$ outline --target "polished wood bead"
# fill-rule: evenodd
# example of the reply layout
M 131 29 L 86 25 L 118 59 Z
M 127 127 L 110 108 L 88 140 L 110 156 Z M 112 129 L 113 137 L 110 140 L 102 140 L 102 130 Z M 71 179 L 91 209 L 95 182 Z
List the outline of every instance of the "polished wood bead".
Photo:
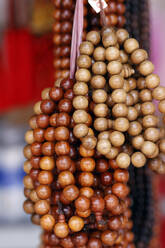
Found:
M 129 172 L 127 170 L 121 169 L 116 169 L 113 175 L 115 181 L 123 183 L 127 183 L 129 179 Z
M 64 141 L 60 141 L 56 143 L 55 146 L 55 151 L 56 155 L 60 156 L 61 155 L 68 155 L 70 152 L 70 147 L 68 142 Z
M 90 150 L 85 148 L 84 146 L 80 145 L 79 150 L 80 155 L 83 157 L 92 157 L 94 154 L 95 150 L 94 149 Z
M 102 41 L 105 48 L 107 48 L 107 47 L 116 45 L 117 41 L 117 37 L 115 33 L 116 32 L 110 31 L 112 32 L 108 32 L 103 35 Z
M 32 157 L 31 145 L 26 145 L 23 150 L 23 155 L 24 153 L 25 158 L 29 159 L 33 158 Z
M 51 188 L 47 185 L 39 185 L 36 189 L 37 196 L 41 199 L 44 200 L 48 199 L 51 195 Z
M 101 75 L 105 75 L 107 71 L 106 66 L 106 64 L 105 63 L 101 61 L 99 61 L 95 62 L 92 66 L 92 72 L 95 74 Z
M 101 154 L 105 155 L 110 152 L 111 146 L 111 144 L 109 140 L 104 139 L 100 139 L 97 144 L 97 149 Z
M 104 131 L 107 130 L 108 126 L 108 122 L 107 118 L 96 118 L 94 122 L 94 127 L 96 130 L 102 132 L 100 131 Z M 104 137 L 103 138 L 104 140 Z
M 92 86 L 92 87 L 97 89 L 104 88 L 104 87 L 106 83 L 106 82 L 105 78 L 101 75 L 96 75 L 92 76 L 90 83 Z
M 93 55 L 93 56 L 95 60 L 96 61 L 104 61 L 105 59 L 105 49 L 102 47 L 99 47 L 95 48 Z
M 165 112 L 165 100 L 163 100 L 159 102 L 158 108 L 160 112 L 164 114 Z
M 37 128 L 38 128 L 37 121 L 37 116 L 33 115 L 35 116 L 33 116 L 30 118 L 28 123 L 29 123 L 30 128 L 34 129 Z
M 40 161 L 40 168 L 44 170 L 52 170 L 54 168 L 55 164 L 55 162 L 53 157 L 45 156 L 41 158 Z
M 93 196 L 91 199 L 91 208 L 93 212 L 103 212 L 103 211 L 105 207 L 105 202 L 103 198 L 99 196 Z
M 100 117 L 106 117 L 108 113 L 108 108 L 106 104 L 100 103 L 98 104 L 96 104 L 93 111 L 95 115 L 95 116 Z
M 34 205 L 32 201 L 28 200 L 24 201 L 23 207 L 24 211 L 28 214 L 33 214 L 34 212 Z
M 60 238 L 64 238 L 68 236 L 69 232 L 69 228 L 67 224 L 65 223 L 59 223 L 55 224 L 54 228 L 54 232 L 57 237 Z
M 123 133 L 116 131 L 113 132 L 109 134 L 111 135 L 109 137 L 112 145 L 116 147 L 120 147 L 125 141 L 125 137 Z
M 86 245 L 86 244 L 88 241 L 88 234 L 84 232 L 80 232 L 75 234 L 74 235 L 72 238 L 73 242 L 75 246 L 81 246 L 79 247 Z
M 41 109 L 44 114 L 49 114 L 53 113 L 53 112 L 55 109 L 55 103 L 53 101 L 49 100 L 43 100 L 41 103 Z
M 72 241 L 71 237 L 68 236 L 68 237 L 61 239 L 61 243 L 62 247 L 67 248 L 74 248 L 74 245 Z
M 87 41 L 85 41 L 81 43 L 80 46 L 80 54 L 88 55 L 92 55 L 92 54 L 94 50 L 94 46 L 91 42 Z
M 92 98 L 95 103 L 104 103 L 107 99 L 107 94 L 105 90 L 99 89 L 97 90 L 95 90 L 92 95 Z
M 143 167 L 145 164 L 146 163 L 146 159 L 144 155 L 142 155 L 144 154 L 140 152 L 136 152 L 132 155 L 131 159 L 132 163 L 134 166 L 140 168 L 138 167 Z
M 109 80 L 109 84 L 112 89 L 118 89 L 122 88 L 124 84 L 124 80 L 122 76 L 120 75 L 114 75 L 112 76 L 111 76 Z
M 39 200 L 39 201 L 35 203 L 34 208 L 36 213 L 40 215 L 43 215 L 48 213 L 50 209 L 50 203 L 49 205 L 48 201 L 44 200 Z
M 94 194 L 94 190 L 90 187 L 81 187 L 80 190 L 80 195 L 84 196 L 88 198 L 91 198 Z
M 90 149 L 90 150 L 95 148 L 97 143 L 97 138 L 91 135 L 87 135 L 86 137 L 82 138 L 82 144 L 86 149 Z
M 81 195 L 81 196 L 78 197 L 75 201 L 75 206 L 77 210 L 82 212 L 88 210 L 90 207 L 90 202 L 89 198 L 86 197 Z
M 25 188 L 29 189 L 33 189 L 34 187 L 33 181 L 31 177 L 29 175 L 25 175 L 27 176 L 24 176 L 23 183 Z
M 23 168 L 25 173 L 28 174 L 29 174 L 32 168 L 32 163 L 31 165 L 30 160 L 29 162 L 28 160 L 24 162 L 24 164 Z
M 108 186 L 112 184 L 112 180 L 113 178 L 111 173 L 109 172 L 103 172 L 105 173 L 101 173 L 100 177 L 101 181 L 102 184 L 106 186 Z
M 38 180 L 40 184 L 45 184 L 43 185 L 51 184 L 53 181 L 53 176 L 52 172 L 48 171 L 41 171 L 38 176 Z
M 65 200 L 72 201 L 74 200 L 78 197 L 79 193 L 79 189 L 74 185 L 70 185 L 66 187 L 65 187 L 63 191 L 63 196 L 67 199 Z
M 38 127 L 43 128 L 47 128 L 49 124 L 49 116 L 47 115 L 41 114 L 37 116 L 37 123 Z
M 139 149 L 141 148 L 144 142 L 144 137 L 141 135 L 139 135 L 132 138 L 132 144 L 134 148 Z
M 42 216 L 40 220 L 40 224 L 43 229 L 47 231 L 49 231 L 53 230 L 53 228 L 55 224 L 55 220 L 53 216 L 49 214 L 45 214 L 47 215 Z
M 120 74 L 122 70 L 122 66 L 121 62 L 117 61 L 113 61 L 109 62 L 107 66 L 107 70 L 111 75 Z
M 91 237 L 88 242 L 87 247 L 88 248 L 102 248 L 102 244 L 100 239 L 93 237 Z
M 117 216 L 113 216 L 115 217 L 110 217 L 108 221 L 108 225 L 110 230 L 114 231 L 118 231 L 121 227 L 121 221 L 119 217 Z
M 60 171 L 64 170 L 68 170 L 70 168 L 72 160 L 71 162 L 71 160 L 69 156 L 68 156 L 62 155 L 64 156 L 59 156 L 56 161 L 56 165 L 57 167 Z
M 153 73 L 154 70 L 154 66 L 151 61 L 147 60 L 146 60 L 140 64 L 138 69 L 141 74 L 145 76 L 147 76 L 152 73 Z
M 91 77 L 91 75 L 90 71 L 84 68 L 80 68 L 82 69 L 78 69 L 76 72 L 75 76 L 76 80 L 82 82 L 86 82 L 90 81 Z
M 163 140 L 160 140 L 159 146 L 160 152 L 165 153 L 165 139 L 161 139 Z
M 116 60 L 120 59 L 119 58 L 120 53 L 118 48 L 111 46 L 113 47 L 108 47 L 105 52 L 105 54 L 106 60 L 111 61 Z
M 84 96 L 76 96 L 75 98 L 74 96 L 73 102 L 73 106 L 75 109 L 79 109 L 84 110 L 88 107 L 88 99 Z
M 149 141 L 145 141 L 142 146 L 141 149 L 141 150 L 144 154 L 145 155 L 148 157 L 152 156 L 154 153 L 156 149 L 156 146 L 153 142 Z
M 107 194 L 104 199 L 105 201 L 105 205 L 107 210 L 111 211 L 119 205 L 119 199 L 117 198 L 118 197 L 112 194 Z
M 104 244 L 109 246 L 113 246 L 114 245 L 117 238 L 117 233 L 114 231 L 107 230 L 105 231 L 101 234 L 101 239 Z
M 69 220 L 68 224 L 70 229 L 74 232 L 78 232 L 82 230 L 84 226 L 84 222 L 83 219 L 77 216 L 72 216 Z
M 94 177 L 92 173 L 90 172 L 84 172 L 80 173 L 78 180 L 81 185 L 81 186 L 85 187 L 89 187 L 93 185 L 94 181 Z
M 118 183 L 120 182 L 113 184 L 112 187 L 112 193 L 121 199 L 123 199 L 128 195 L 129 191 L 129 190 L 128 186 L 122 183 Z
M 87 69 L 91 67 L 92 63 L 92 62 L 91 58 L 87 55 L 80 55 L 77 60 L 77 64 L 79 68 L 86 68 Z
M 35 141 L 34 137 L 34 133 L 33 130 L 28 130 L 25 134 L 25 139 L 26 143 L 31 144 Z
M 117 39 L 120 45 L 121 44 L 125 42 L 125 39 L 126 41 L 129 37 L 129 32 L 128 34 L 127 30 L 123 29 L 118 29 L 116 33 Z
M 86 95 L 88 92 L 88 87 L 86 83 L 82 82 L 76 82 L 78 83 L 74 84 L 73 90 L 75 95 Z
M 64 126 L 68 127 L 70 125 L 71 119 L 71 118 L 68 113 L 62 112 L 60 114 L 59 112 L 56 116 L 56 125 L 59 126 Z
M 129 54 L 135 51 L 135 50 L 139 48 L 139 44 L 137 40 L 133 38 L 131 38 L 127 39 L 124 43 L 124 47 L 125 51 Z
M 92 172 L 95 168 L 95 160 L 92 158 L 85 158 L 81 159 L 80 163 L 80 167 L 82 171 L 87 172 Z
M 155 107 L 154 103 L 150 102 L 146 102 L 142 104 L 141 105 L 141 111 L 143 115 L 150 115 L 154 114 L 156 108 Z
M 146 85 L 147 87 L 152 89 L 158 87 L 160 83 L 160 79 L 158 75 L 156 74 L 151 74 L 147 76 L 146 79 Z
M 61 102 L 58 103 L 58 105 L 59 112 L 64 112 L 68 113 L 71 112 L 72 108 L 72 105 L 71 100 L 67 99 L 63 99 L 59 101 Z
M 165 88 L 163 86 L 159 86 L 157 87 L 153 90 L 152 95 L 154 99 L 160 101 L 165 99 Z
M 128 131 L 129 135 L 133 136 L 137 136 L 138 135 L 142 132 L 142 128 L 141 124 L 137 121 L 132 121 L 134 122 L 130 122 Z
M 51 89 L 49 94 L 50 94 L 51 99 L 55 101 L 57 101 L 61 100 L 63 96 L 63 92 L 62 88 L 56 87 L 55 87 Z
M 90 42 L 94 45 L 98 45 L 99 44 L 101 39 L 100 34 L 99 32 L 95 31 L 91 31 L 87 33 L 86 40 Z
M 160 133 L 159 129 L 151 127 L 149 128 L 147 128 L 144 133 L 144 138 L 147 140 L 154 142 L 158 141 L 160 137 Z
M 116 161 L 117 163 L 120 168 L 124 168 L 125 169 L 129 167 L 130 163 L 130 156 L 128 154 L 124 153 L 121 153 L 117 156 Z
M 61 187 L 63 188 L 67 186 L 75 183 L 75 179 L 73 175 L 70 171 L 62 171 L 64 172 L 60 172 L 60 174 L 58 176 L 58 180 Z
M 138 49 L 134 51 L 131 55 L 131 59 L 134 64 L 139 64 L 148 58 L 148 56 L 147 52 L 143 49 Z
M 129 127 L 129 123 L 127 118 L 120 117 L 118 118 L 114 121 L 114 129 L 118 131 L 123 132 L 127 131 Z
M 63 141 L 70 139 L 69 138 L 69 132 L 68 128 L 62 126 L 57 128 L 56 128 L 54 132 L 54 134 L 55 140 L 60 141 L 64 140 Z
M 39 101 L 36 103 L 35 104 L 33 108 L 34 112 L 34 113 L 38 115 L 42 113 L 41 107 L 41 103 L 43 102 Z
M 138 113 L 135 107 L 130 107 L 132 106 L 128 107 L 128 112 L 127 117 L 129 121 L 133 121 L 137 119 L 138 115 Z
M 73 118 L 75 123 L 86 123 L 88 119 L 88 115 L 86 111 L 84 110 L 76 110 L 73 114 Z
M 87 135 L 88 133 L 88 128 L 86 124 L 78 124 L 74 127 L 73 132 L 75 136 L 75 137 L 80 138 L 81 138 Z

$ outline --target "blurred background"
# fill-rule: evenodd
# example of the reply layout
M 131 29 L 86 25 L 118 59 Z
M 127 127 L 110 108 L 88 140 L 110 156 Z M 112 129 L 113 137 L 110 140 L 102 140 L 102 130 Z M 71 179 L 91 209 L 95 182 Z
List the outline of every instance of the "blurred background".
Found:
M 24 175 L 23 169 L 23 164 L 24 160 L 22 151 L 24 146 L 24 135 L 27 125 L 29 116 L 32 115 L 32 105 L 40 96 L 41 89 L 51 86 L 53 81 L 53 46 L 51 29 L 53 21 L 53 7 L 50 1 L 42 0 L 0 0 L 0 248 L 35 248 L 39 243 L 39 238 L 40 232 L 39 228 L 31 224 L 29 218 L 24 213 L 22 209 L 22 204 L 24 200 L 22 179 Z M 151 55 L 157 72 L 160 76 L 162 84 L 164 84 L 165 76 L 164 72 L 165 56 L 165 48 L 164 44 L 165 36 L 165 29 L 163 25 L 165 21 L 164 11 L 165 11 L 165 0 L 150 0 L 151 18 Z M 161 232 L 162 248 L 165 247 L 163 228 L 165 231 L 165 184 L 164 179 L 160 177 L 159 184 L 159 205 L 161 216 Z

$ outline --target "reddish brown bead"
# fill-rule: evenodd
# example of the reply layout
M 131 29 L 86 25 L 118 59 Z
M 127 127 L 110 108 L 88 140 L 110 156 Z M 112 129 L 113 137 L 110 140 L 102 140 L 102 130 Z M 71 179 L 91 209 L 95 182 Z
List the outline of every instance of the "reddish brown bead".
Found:
M 41 114 L 37 116 L 37 123 L 38 127 L 43 128 L 47 128 L 49 124 L 49 116 L 47 115 Z
M 58 101 L 62 99 L 63 95 L 63 91 L 62 88 L 56 87 L 55 87 L 51 89 L 49 94 L 50 94 L 51 99 L 55 100 L 53 101 Z
M 70 100 L 68 99 L 64 99 L 60 100 L 60 101 L 58 105 L 58 108 L 60 112 L 65 112 L 69 113 L 72 109 L 72 104 Z

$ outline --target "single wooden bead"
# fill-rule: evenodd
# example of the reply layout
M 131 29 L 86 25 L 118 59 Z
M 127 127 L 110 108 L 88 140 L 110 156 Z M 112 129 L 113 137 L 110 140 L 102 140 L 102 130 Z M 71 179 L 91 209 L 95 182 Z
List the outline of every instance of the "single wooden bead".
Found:
M 76 110 L 73 114 L 73 119 L 75 123 L 80 123 L 78 124 L 82 123 L 86 123 L 88 119 L 88 115 L 86 111 L 84 110 Z
M 124 153 L 121 153 L 117 156 L 116 161 L 118 165 L 120 169 L 121 168 L 125 169 L 129 167 L 130 163 L 130 156 L 128 154 Z
M 116 33 L 117 39 L 119 43 L 120 44 L 124 43 L 126 39 L 130 38 L 129 37 L 129 32 L 128 34 L 127 30 L 123 29 L 118 29 Z
M 60 156 L 61 155 L 68 155 L 70 152 L 70 147 L 68 142 L 64 141 L 60 141 L 56 143 L 55 146 L 55 151 L 56 155 Z
M 154 142 L 158 141 L 160 137 L 160 133 L 159 129 L 151 127 L 149 128 L 147 128 L 144 132 L 144 138 L 147 140 Z
M 72 109 L 72 104 L 71 100 L 67 99 L 61 99 L 58 104 L 58 108 L 59 112 L 65 112 L 69 113 Z
M 95 60 L 96 61 L 104 61 L 105 59 L 105 49 L 102 47 L 99 47 L 95 48 L 93 55 L 93 56 Z
M 40 225 L 40 216 L 36 214 L 33 214 L 31 217 L 31 219 L 32 223 L 36 225 Z
M 116 147 L 120 147 L 125 141 L 125 137 L 123 133 L 116 131 L 113 132 L 109 134 L 111 135 L 109 136 L 111 144 Z
M 78 124 L 74 127 L 73 132 L 75 136 L 75 137 L 80 138 L 81 138 L 87 135 L 88 133 L 88 128 L 86 124 Z
M 44 132 L 44 137 L 42 141 L 43 143 L 44 139 L 48 141 L 54 141 L 55 139 L 54 140 L 54 135 L 55 131 L 54 133 L 55 129 L 52 127 L 47 128 Z M 41 132 L 42 134 L 42 131 Z M 35 134 L 34 135 L 35 137 Z
M 99 89 L 97 90 L 95 90 L 92 95 L 92 98 L 95 103 L 102 103 L 106 102 L 107 98 L 107 94 L 105 90 Z
M 82 144 L 86 149 L 90 149 L 90 150 L 95 148 L 97 143 L 97 140 L 95 136 L 91 135 L 87 135 L 86 137 L 82 138 Z
M 78 197 L 75 201 L 75 206 L 77 210 L 82 212 L 88 210 L 90 207 L 90 200 L 86 197 L 81 195 L 81 196 Z
M 164 114 L 165 112 L 165 100 L 163 100 L 159 102 L 158 108 L 160 112 Z
M 63 96 L 63 92 L 62 88 L 56 87 L 54 89 L 53 87 L 50 91 L 50 93 L 49 93 L 52 100 L 57 101 L 61 100 Z
M 35 141 L 39 142 L 43 142 L 44 140 L 44 130 L 40 128 L 35 128 L 33 132 L 34 138 Z
M 73 103 L 73 107 L 76 109 L 81 109 L 82 110 L 87 108 L 88 106 L 88 99 L 84 96 L 76 96 L 75 98 L 74 96 Z
M 37 128 L 38 128 L 37 121 L 37 116 L 32 116 L 29 120 L 29 124 L 30 128 L 34 129 Z
M 131 59 L 134 64 L 140 64 L 141 63 L 148 58 L 148 56 L 147 52 L 143 49 L 138 49 L 134 51 L 131 55 Z
M 155 111 L 155 107 L 154 103 L 150 102 L 146 102 L 141 105 L 141 110 L 143 115 L 153 115 Z
M 97 150 L 103 155 L 105 155 L 110 152 L 111 146 L 111 144 L 109 140 L 104 139 L 100 139 L 97 144 Z
M 105 201 L 105 205 L 107 210 L 110 211 L 115 208 L 119 205 L 119 200 L 115 195 L 111 194 L 107 194 L 104 199 Z
M 28 160 L 24 162 L 24 167 L 23 168 L 25 173 L 28 174 L 29 174 L 32 168 L 32 163 L 31 165 L 30 160 L 29 162 Z
M 94 212 L 103 212 L 103 211 L 105 207 L 105 202 L 103 198 L 99 196 L 93 196 L 91 199 L 91 210 Z
M 71 121 L 71 116 L 70 118 L 69 114 L 62 112 L 63 113 L 58 113 L 56 117 L 56 126 L 64 126 L 68 127 L 69 126 Z
M 138 103 L 139 97 L 139 92 L 137 90 L 133 90 L 129 92 L 131 93 L 130 94 L 133 96 L 134 104 Z
M 106 83 L 106 81 L 104 77 L 100 75 L 95 75 L 93 76 L 92 77 L 90 83 L 93 88 L 97 89 L 104 88 L 104 87 Z
M 93 111 L 95 115 L 95 116 L 100 117 L 106 117 L 108 113 L 108 108 L 106 104 L 100 103 L 101 104 L 96 104 Z
M 109 86 L 113 89 L 119 89 L 123 88 L 124 82 L 124 78 L 120 75 L 114 75 L 110 77 L 109 82 Z
M 92 172 L 95 168 L 95 160 L 91 158 L 83 158 L 82 160 L 81 158 L 80 166 L 81 170 L 85 172 Z
M 82 145 L 80 145 L 79 150 L 80 155 L 83 157 L 92 157 L 94 155 L 94 151 L 96 150 L 92 149 L 92 150 L 87 149 Z
M 100 132 L 98 136 L 98 140 L 103 139 L 109 139 L 109 135 L 110 135 L 109 131 L 102 131 L 104 132 Z
M 102 244 L 100 240 L 100 239 L 93 237 L 91 237 L 88 242 L 87 247 L 88 248 L 102 248 Z
M 130 78 L 127 80 L 129 84 L 129 88 L 131 92 L 133 90 L 137 88 L 136 87 L 137 84 L 136 79 L 132 78 Z
M 143 89 L 143 91 L 142 89 L 139 95 L 140 98 L 142 102 L 151 101 L 152 101 L 152 95 L 151 91 L 147 89 Z
M 119 103 L 117 104 L 115 104 L 112 109 L 113 116 L 118 117 L 124 117 L 128 115 L 128 108 L 125 104 Z
M 117 61 L 113 61 L 109 62 L 107 66 L 107 70 L 111 75 L 120 74 L 122 70 L 122 66 L 121 62 Z
M 72 79 L 66 78 L 67 79 L 62 79 L 61 83 L 60 81 L 60 85 L 66 92 L 66 90 L 74 88 L 73 87 L 73 85 L 74 83 Z
M 108 123 L 106 118 L 96 118 L 94 122 L 94 128 L 98 131 L 103 131 L 107 130 L 108 126 Z
M 33 189 L 34 187 L 33 181 L 31 177 L 29 175 L 25 175 L 27 176 L 24 176 L 23 183 L 25 188 L 29 189 Z
M 84 222 L 83 219 L 77 216 L 72 216 L 69 220 L 68 224 L 70 229 L 74 232 L 78 232 L 82 230 L 84 226 Z
M 113 246 L 114 245 L 117 238 L 117 232 L 108 230 L 104 231 L 101 235 L 101 239 L 103 243 L 104 244 L 108 246 Z
M 75 183 L 75 179 L 73 175 L 70 171 L 62 171 L 64 172 L 60 172 L 60 174 L 58 176 L 58 180 L 61 187 L 63 188 L 67 186 Z
M 49 114 L 53 113 L 53 112 L 55 109 L 55 103 L 51 100 L 43 100 L 41 103 L 41 109 L 44 114 Z
M 111 173 L 109 172 L 105 172 L 100 174 L 102 175 L 100 177 L 102 185 L 107 186 L 111 185 L 112 183 L 113 178 Z
M 89 82 L 91 78 L 91 74 L 89 70 L 84 68 L 80 68 L 82 69 L 78 69 L 76 72 L 75 77 L 77 81 L 84 82 Z
M 37 116 L 37 123 L 38 127 L 43 128 L 47 128 L 49 125 L 49 116 L 47 115 L 41 114 Z
M 105 155 L 107 157 L 105 158 L 111 159 L 115 159 L 119 152 L 119 149 L 115 147 L 111 147 L 111 148 L 110 152 Z
M 156 146 L 153 142 L 149 141 L 145 141 L 142 146 L 141 149 L 142 152 L 148 157 L 152 156 L 156 149 Z
M 46 142 L 42 144 L 42 151 L 43 155 L 48 156 L 52 156 L 54 153 L 54 143 L 52 142 Z
M 138 69 L 141 74 L 145 76 L 147 76 L 152 73 L 153 73 L 154 69 L 154 66 L 151 61 L 147 60 L 143 61 L 139 66 Z
M 52 172 L 48 171 L 41 171 L 38 176 L 38 180 L 40 184 L 45 184 L 43 185 L 51 184 L 53 180 L 53 176 Z
M 49 93 L 51 89 L 52 88 L 46 88 L 42 91 L 41 96 L 42 100 L 49 100 L 50 98 Z
M 62 247 L 67 248 L 74 248 L 74 245 L 72 241 L 71 237 L 68 236 L 68 237 L 61 239 L 61 243 Z
M 71 100 L 73 100 L 74 94 L 73 89 L 69 89 L 65 91 L 64 98 Z
M 86 245 L 86 244 L 88 240 L 88 234 L 84 232 L 80 232 L 80 233 L 73 234 L 75 235 L 72 237 L 73 242 L 75 246 L 81 246 L 79 247 Z
M 138 135 L 142 132 L 142 128 L 141 124 L 137 121 L 132 121 L 134 122 L 130 122 L 128 131 L 129 135 L 133 136 L 137 136 Z
M 116 182 L 118 183 L 114 183 L 112 186 L 112 193 L 121 199 L 123 199 L 128 195 L 129 191 L 129 190 L 128 186 L 122 183 Z
M 49 231 L 53 230 L 53 228 L 55 224 L 55 220 L 53 216 L 49 214 L 45 214 L 47 215 L 42 216 L 40 220 L 40 224 L 43 229 L 47 231 Z
M 65 187 L 63 191 L 63 196 L 67 199 L 65 200 L 72 201 L 74 200 L 78 197 L 79 193 L 79 189 L 74 185 L 70 185 L 66 187 Z
M 105 34 L 104 33 L 102 40 L 104 47 L 106 48 L 110 46 L 115 46 L 117 42 L 117 37 L 115 33 L 116 32 L 110 32 Z
M 23 150 L 23 155 L 24 153 L 25 158 L 29 159 L 33 158 L 32 157 L 31 145 L 26 145 Z
M 116 131 L 125 132 L 127 131 L 129 127 L 129 123 L 127 119 L 122 117 L 117 118 L 114 122 L 114 128 Z
M 123 183 L 127 183 L 129 179 L 129 172 L 127 170 L 121 169 L 116 169 L 113 175 L 115 181 Z
M 94 46 L 91 42 L 87 41 L 83 41 L 80 45 L 80 54 L 89 55 L 89 56 L 92 55 L 92 54 L 94 50 Z
M 139 48 L 139 44 L 137 40 L 133 38 L 131 38 L 127 39 L 124 43 L 124 47 L 125 51 L 129 54 L 134 52 L 135 50 Z
M 55 162 L 53 157 L 45 156 L 41 158 L 40 161 L 40 168 L 44 170 L 52 170 L 54 168 L 55 164 Z
M 144 139 L 142 135 L 139 135 L 132 138 L 132 144 L 134 148 L 139 149 L 141 148 L 144 142 Z
M 86 83 L 82 82 L 76 82 L 78 83 L 74 84 L 73 90 L 75 95 L 86 95 L 88 92 L 88 87 Z
M 127 117 L 129 121 L 133 121 L 137 119 L 138 115 L 138 113 L 135 107 L 128 107 L 128 112 Z
M 88 32 L 86 36 L 86 40 L 89 41 L 94 45 L 98 45 L 99 44 L 101 39 L 100 34 L 99 32 L 95 31 L 92 31 Z
M 160 152 L 165 153 L 165 139 L 162 139 L 159 144 Z
M 125 102 L 127 106 L 132 106 L 134 104 L 134 100 L 133 96 L 129 93 L 127 93 L 126 97 L 126 101 Z
M 127 94 L 130 90 L 130 86 L 128 80 L 124 80 L 124 83 L 122 88 L 124 89 Z
M 55 140 L 60 141 L 64 140 L 64 141 L 69 139 L 69 132 L 68 128 L 64 127 L 61 126 L 61 127 L 56 128 L 54 132 L 54 134 Z
M 41 101 L 37 101 L 39 102 L 35 103 L 34 108 L 33 106 L 34 113 L 38 115 L 42 113 L 41 106 Z
M 92 72 L 95 74 L 101 75 L 105 75 L 107 71 L 106 64 L 105 63 L 101 61 L 99 61 L 95 62 L 92 66 Z
M 56 161 L 56 165 L 57 167 L 60 171 L 64 170 L 68 170 L 70 168 L 72 160 L 71 162 L 71 160 L 69 156 L 59 156 Z
M 54 228 L 54 232 L 56 236 L 60 238 L 64 238 L 68 236 L 69 232 L 69 228 L 67 224 L 65 223 L 59 223 L 55 224 Z
M 35 141 L 34 137 L 34 133 L 33 130 L 28 130 L 25 134 L 25 139 L 26 143 L 31 144 Z
M 119 58 L 120 53 L 118 48 L 114 47 L 108 47 L 105 52 L 105 54 L 106 60 L 111 61 L 120 59 Z
M 104 159 L 99 159 L 98 161 L 97 159 L 96 166 L 96 171 L 98 172 L 102 172 L 100 173 L 106 172 L 109 168 L 108 162 Z
M 121 63 L 123 64 L 128 62 L 128 57 L 127 53 L 123 50 L 120 50 L 119 53 L 120 54 L 119 57 Z
M 160 83 L 160 79 L 158 75 L 156 74 L 151 74 L 147 76 L 146 79 L 146 85 L 147 87 L 152 89 L 158 87 Z
M 80 195 L 84 196 L 88 198 L 91 198 L 94 194 L 94 190 L 90 187 L 83 187 L 81 188 L 80 189 Z
M 145 87 L 146 89 L 146 79 L 142 77 L 140 77 L 139 79 L 138 77 L 137 84 L 137 88 L 140 90 L 144 89 Z
M 48 199 L 51 195 L 51 188 L 47 185 L 39 185 L 36 189 L 37 196 L 41 199 L 44 200 Z
M 38 178 L 39 170 L 37 169 L 32 168 L 29 174 L 33 181 L 35 182 Z
M 40 215 L 43 215 L 48 213 L 50 209 L 50 205 L 49 205 L 48 201 L 44 200 L 39 200 L 39 201 L 35 203 L 34 208 L 36 213 Z
M 138 167 L 143 167 L 145 165 L 146 161 L 146 159 L 144 155 L 142 155 L 144 154 L 140 152 L 136 152 L 132 155 L 131 160 L 131 161 L 134 166 L 140 168 Z
M 165 99 L 165 88 L 163 86 L 159 86 L 157 87 L 153 90 L 152 95 L 154 99 L 160 101 Z
M 80 174 L 78 179 L 81 186 L 85 187 L 89 187 L 93 185 L 94 181 L 94 177 L 92 173 L 90 172 L 84 172 L 80 173 Z
M 28 200 L 24 201 L 23 207 L 24 211 L 28 214 L 33 214 L 34 212 L 34 205 L 32 201 Z
M 80 55 L 77 60 L 77 63 L 78 67 L 82 68 L 86 68 L 87 69 L 91 67 L 92 63 L 92 62 L 91 58 L 87 55 Z

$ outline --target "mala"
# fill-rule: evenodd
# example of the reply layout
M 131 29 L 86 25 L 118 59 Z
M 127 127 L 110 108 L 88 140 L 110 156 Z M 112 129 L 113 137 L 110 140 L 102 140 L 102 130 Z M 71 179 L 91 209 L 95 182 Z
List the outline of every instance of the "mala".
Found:
M 24 154 L 27 160 L 24 165 L 24 169 L 27 174 L 24 178 L 24 193 L 27 199 L 24 203 L 24 211 L 31 215 L 32 222 L 41 226 L 45 231 L 42 236 L 42 247 L 70 248 L 83 247 L 93 248 L 110 247 L 118 248 L 122 247 L 135 248 L 134 239 L 131 206 L 129 180 L 131 174 L 130 167 L 138 177 L 139 182 L 139 194 L 137 200 L 144 199 L 140 191 L 143 167 L 146 163 L 154 171 L 164 174 L 165 166 L 161 156 L 165 152 L 164 144 L 164 131 L 158 127 L 158 118 L 155 114 L 155 106 L 152 101 L 154 99 L 159 101 L 159 111 L 164 114 L 165 88 L 161 87 L 159 77 L 153 73 L 154 65 L 149 61 L 147 52 L 139 47 L 139 42 L 133 38 L 129 38 L 129 34 L 126 30 L 121 28 L 125 23 L 125 7 L 122 1 L 108 3 L 105 15 L 107 26 L 101 29 L 102 22 L 84 0 L 84 14 L 85 20 L 82 35 L 83 40 L 77 52 L 77 47 L 73 48 L 79 56 L 76 64 L 77 68 L 73 79 L 67 79 L 72 71 L 72 61 L 70 57 L 71 42 L 79 30 L 76 25 L 71 39 L 74 10 L 76 8 L 74 19 L 76 21 L 79 1 L 75 2 L 70 0 L 59 1 L 55 0 L 54 3 L 56 8 L 54 16 L 56 21 L 54 27 L 55 58 L 54 63 L 56 70 L 54 87 L 45 89 L 41 95 L 42 100 L 34 105 L 34 116 L 29 120 L 30 130 L 26 132 L 25 137 L 27 144 L 24 149 Z M 148 243 L 139 232 L 144 211 L 140 208 L 138 212 L 140 216 L 138 229 L 134 231 L 140 242 Z M 152 199 L 149 187 L 145 198 L 146 204 Z M 152 222 L 152 209 L 145 217 Z M 144 233 L 147 237 L 147 226 Z M 117 25 L 119 29 L 112 28 Z M 145 169 L 148 176 L 148 169 Z

